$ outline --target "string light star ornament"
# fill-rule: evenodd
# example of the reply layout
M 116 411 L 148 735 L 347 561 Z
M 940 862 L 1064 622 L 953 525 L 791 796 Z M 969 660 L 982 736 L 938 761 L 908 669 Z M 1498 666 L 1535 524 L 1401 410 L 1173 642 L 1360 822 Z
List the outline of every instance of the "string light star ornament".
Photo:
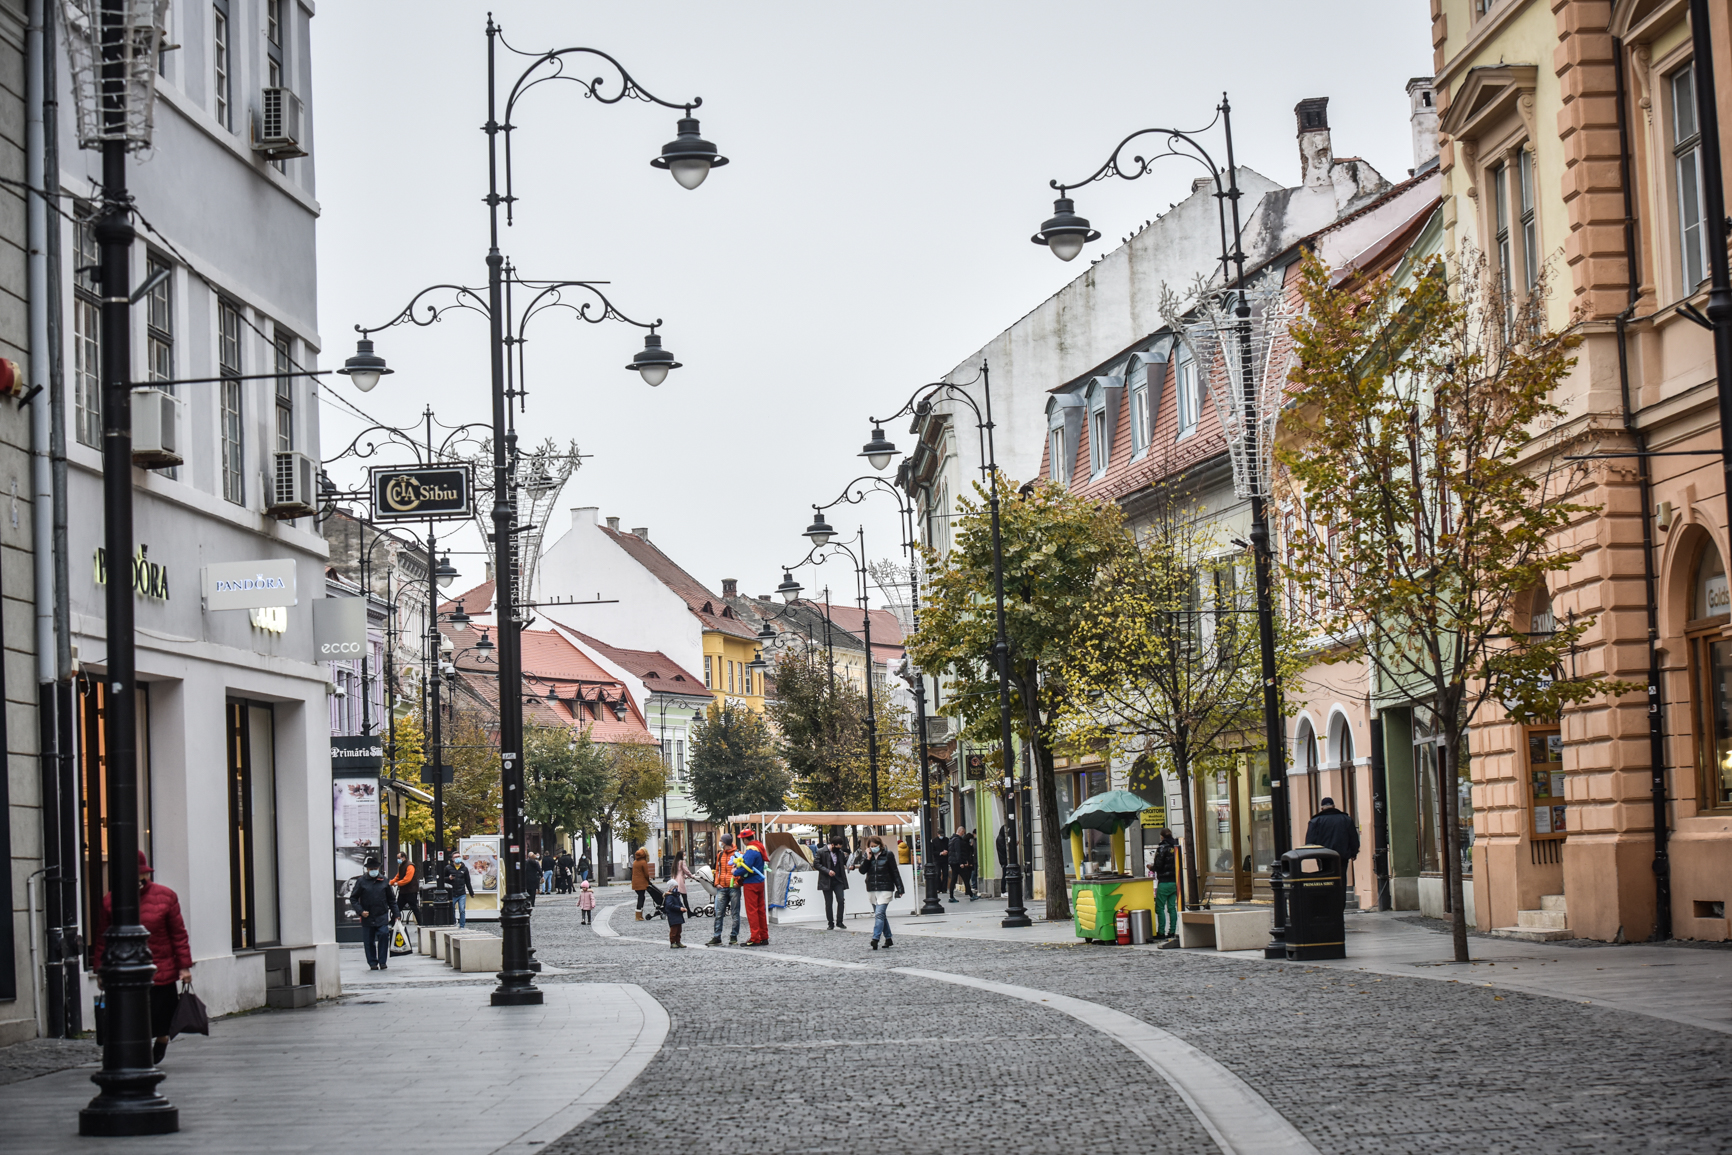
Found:
M 1163 285 L 1161 314 L 1188 353 L 1214 407 L 1229 450 L 1236 495 L 1243 498 L 1272 496 L 1275 424 L 1282 406 L 1293 353 L 1290 331 L 1303 306 L 1288 294 L 1279 273 L 1274 271 L 1244 290 L 1198 287 L 1188 305 Z M 1239 316 L 1241 296 L 1249 307 L 1249 317 Z
M 156 86 L 169 0 L 125 0 L 118 11 L 104 12 L 101 0 L 60 0 L 76 115 L 79 147 L 94 150 L 113 140 L 125 141 L 128 151 L 145 152 L 151 147 Z M 113 76 L 102 75 L 106 61 L 120 65 Z

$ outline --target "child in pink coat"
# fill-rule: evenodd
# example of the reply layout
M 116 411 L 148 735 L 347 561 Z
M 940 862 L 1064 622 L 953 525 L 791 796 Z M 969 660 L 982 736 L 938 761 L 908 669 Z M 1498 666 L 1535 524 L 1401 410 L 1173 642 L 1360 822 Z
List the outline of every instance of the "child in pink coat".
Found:
M 592 913 L 595 907 L 595 895 L 588 880 L 581 882 L 579 904 L 582 915 L 582 925 L 590 925 L 592 918 Z

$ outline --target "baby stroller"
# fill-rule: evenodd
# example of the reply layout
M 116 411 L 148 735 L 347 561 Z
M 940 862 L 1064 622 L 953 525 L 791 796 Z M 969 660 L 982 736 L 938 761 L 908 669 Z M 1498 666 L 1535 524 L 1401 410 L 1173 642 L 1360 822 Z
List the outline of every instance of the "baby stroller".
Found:
M 663 917 L 664 892 L 655 885 L 653 881 L 647 883 L 646 890 L 649 901 L 645 905 L 649 908 L 643 912 L 643 920 L 648 921 Z
M 687 903 L 690 914 L 694 917 L 714 917 L 715 907 L 713 876 L 711 869 L 708 865 L 703 865 L 689 875 L 688 882 L 697 884 L 694 886 L 688 885 L 687 896 Z
M 555 875 L 555 892 L 561 894 L 569 894 L 573 892 L 572 872 L 561 862 L 556 868 Z

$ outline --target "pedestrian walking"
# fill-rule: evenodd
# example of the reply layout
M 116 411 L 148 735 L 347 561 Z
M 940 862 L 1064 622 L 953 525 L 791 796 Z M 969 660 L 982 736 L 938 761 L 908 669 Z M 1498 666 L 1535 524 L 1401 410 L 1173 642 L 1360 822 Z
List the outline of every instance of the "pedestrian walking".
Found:
M 153 1062 L 161 1063 L 168 1047 L 170 1024 L 179 1001 L 178 983 L 191 983 L 193 962 L 187 933 L 176 891 L 153 880 L 153 869 L 144 852 L 138 853 L 139 895 L 139 923 L 147 930 L 150 956 L 155 968 L 149 1003 L 150 1027 L 154 1039 Z M 103 896 L 100 915 L 93 930 L 92 964 L 100 988 L 106 929 L 112 914 L 112 892 Z
M 870 948 L 879 950 L 880 938 L 886 948 L 894 946 L 887 917 L 888 904 L 904 895 L 904 889 L 897 864 L 885 848 L 879 835 L 868 836 L 865 857 L 857 868 L 865 877 L 865 887 L 869 903 L 873 906 L 875 915 Z
M 592 889 L 592 884 L 586 879 L 579 883 L 579 906 L 581 914 L 581 925 L 591 925 L 596 902 L 595 895 Z
M 577 874 L 580 881 L 593 881 L 593 862 L 586 849 L 579 857 L 576 864 Z
M 1177 882 L 1177 844 L 1171 829 L 1162 828 L 1150 865 L 1156 884 L 1155 892 L 1156 928 L 1157 937 L 1163 939 L 1175 937 L 1178 933 Z
M 411 916 L 418 924 L 418 887 L 416 883 L 416 869 L 405 851 L 399 851 L 397 858 L 397 873 L 391 878 L 389 884 L 395 889 L 398 912 Z
M 543 854 L 541 861 L 541 893 L 552 895 L 556 857 L 550 850 Z
M 364 873 L 351 890 L 350 903 L 361 922 L 366 957 L 370 970 L 387 970 L 392 922 L 396 916 L 396 901 L 390 886 L 381 876 L 379 858 L 370 856 L 364 861 Z
M 633 855 L 631 886 L 636 895 L 636 921 L 643 921 L 645 917 L 643 911 L 645 900 L 651 884 L 651 869 L 648 859 L 647 848 L 639 847 Z
M 977 897 L 973 887 L 973 868 L 974 846 L 972 839 L 964 827 L 959 825 L 950 840 L 947 847 L 951 870 L 948 887 L 950 903 L 958 902 L 954 891 L 959 881 L 963 884 L 966 896 L 973 902 Z
M 827 929 L 844 929 L 844 906 L 847 887 L 848 857 L 845 839 L 839 834 L 832 836 L 828 848 L 817 850 L 815 857 L 815 865 L 819 874 L 818 886 L 824 897 Z
M 767 856 L 762 843 L 758 842 L 754 831 L 747 829 L 741 832 L 741 851 L 736 857 L 734 876 L 740 884 L 749 927 L 747 946 L 769 945 L 765 899 L 765 884 L 767 880 Z
M 524 856 L 522 866 L 521 884 L 530 906 L 533 907 L 538 893 L 541 870 L 539 857 L 532 851 L 527 851 Z
M 676 879 L 665 894 L 662 903 L 663 914 L 668 924 L 670 949 L 683 949 L 684 945 L 681 941 L 684 920 L 689 912 L 686 893 L 683 888 L 683 880 Z
M 1321 800 L 1319 810 L 1309 821 L 1306 833 L 1306 844 L 1332 849 L 1340 856 L 1340 868 L 1344 881 L 1350 865 L 1360 852 L 1361 842 L 1357 825 L 1352 816 L 1336 808 L 1332 798 L 1326 797 Z M 1352 892 L 1346 892 L 1349 902 L 1355 901 Z
M 708 945 L 715 946 L 721 945 L 724 920 L 731 908 L 733 920 L 727 945 L 737 945 L 741 916 L 740 891 L 734 876 L 736 851 L 734 835 L 723 833 L 720 839 L 720 847 L 714 861 L 715 908 L 713 936 Z
M 559 876 L 562 881 L 562 893 L 571 893 L 575 888 L 576 874 L 576 867 L 573 857 L 568 849 L 558 859 Z
M 460 929 L 466 928 L 466 910 L 467 898 L 474 894 L 473 884 L 466 862 L 453 852 L 441 869 L 441 884 L 451 896 Z
M 951 869 L 952 865 L 949 851 L 950 840 L 940 832 L 934 839 L 932 849 L 938 869 L 939 886 L 953 889 L 954 884 L 951 880 Z M 950 901 L 955 901 L 953 895 Z

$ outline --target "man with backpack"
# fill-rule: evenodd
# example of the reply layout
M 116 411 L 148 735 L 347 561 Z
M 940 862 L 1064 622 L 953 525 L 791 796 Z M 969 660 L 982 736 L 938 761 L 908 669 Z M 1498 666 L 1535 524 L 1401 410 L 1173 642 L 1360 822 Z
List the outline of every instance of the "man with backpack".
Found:
M 1158 938 L 1172 938 L 1178 934 L 1176 855 L 1177 843 L 1170 829 L 1164 828 L 1160 831 L 1160 839 L 1150 860 L 1151 872 L 1156 882 L 1155 905 Z

